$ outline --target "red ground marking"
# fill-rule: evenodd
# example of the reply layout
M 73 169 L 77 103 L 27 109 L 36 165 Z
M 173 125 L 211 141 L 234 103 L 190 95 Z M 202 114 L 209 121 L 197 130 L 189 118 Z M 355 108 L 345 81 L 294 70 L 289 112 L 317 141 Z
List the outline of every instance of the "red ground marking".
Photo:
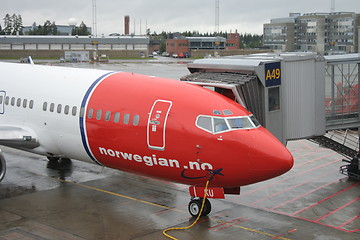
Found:
M 316 150 L 303 142 L 305 141 L 300 141 L 299 143 L 304 146 L 308 149 L 314 151 Z
M 223 222 L 212 227 L 207 228 L 210 229 L 212 229 L 217 228 L 224 225 L 228 224 L 234 221 L 237 221 L 245 217 L 240 217 L 235 219 L 234 219 L 224 222 Z
M 290 233 L 297 231 L 299 229 L 293 229 L 289 231 L 284 234 L 273 237 L 272 239 L 276 239 L 284 236 Z
M 283 203 L 272 208 L 271 209 L 271 210 L 275 210 L 275 209 L 285 205 L 289 203 L 304 197 L 319 190 L 328 186 L 342 180 L 343 179 L 347 178 L 345 176 L 344 178 L 335 180 L 335 181 L 328 183 L 317 188 L 313 190 L 303 194 L 297 197 L 287 201 Z
M 350 219 L 342 224 L 337 227 L 340 227 L 341 228 L 350 223 L 354 221 L 359 218 L 360 218 L 360 215 L 356 216 Z M 360 229 L 356 230 L 359 231 Z
M 329 156 L 337 154 L 335 153 L 336 152 L 332 153 L 316 158 L 302 163 L 297 165 L 294 165 L 293 168 L 302 166 L 312 162 L 314 162 L 323 158 L 329 157 Z
M 332 195 L 319 201 L 318 202 L 311 205 L 307 207 L 292 214 L 290 215 L 294 216 L 300 213 L 305 211 L 306 210 L 313 207 L 314 206 L 319 204 L 330 199 L 330 198 L 334 197 L 339 194 L 344 192 L 360 184 L 360 182 L 357 183 L 352 185 Z
M 281 179 L 262 186 L 256 189 L 251 190 L 247 192 L 243 193 L 240 195 L 235 198 L 237 198 L 245 196 L 251 194 L 260 190 L 268 187 L 275 184 L 286 181 L 293 179 L 293 178 L 304 174 L 325 166 L 330 165 L 337 162 L 342 161 L 340 160 L 336 160 L 331 162 L 330 162 L 316 167 L 311 169 L 309 169 L 294 175 Z
M 235 225 L 236 224 L 250 220 L 250 218 L 248 218 L 234 222 L 231 223 L 218 229 L 212 230 L 215 231 L 219 231 Z
M 354 199 L 351 201 L 347 203 L 340 207 L 339 207 L 332 211 L 319 218 L 314 221 L 317 222 L 327 217 L 332 214 L 333 214 L 338 211 L 344 208 L 357 201 L 360 199 L 360 197 L 356 197 L 358 198 Z
M 315 178 L 309 180 L 298 184 L 290 187 L 281 191 L 279 191 L 268 196 L 264 198 L 258 200 L 254 202 L 256 204 L 263 201 L 288 191 L 303 185 L 318 179 L 331 174 L 338 171 L 337 169 L 330 172 L 328 172 Z

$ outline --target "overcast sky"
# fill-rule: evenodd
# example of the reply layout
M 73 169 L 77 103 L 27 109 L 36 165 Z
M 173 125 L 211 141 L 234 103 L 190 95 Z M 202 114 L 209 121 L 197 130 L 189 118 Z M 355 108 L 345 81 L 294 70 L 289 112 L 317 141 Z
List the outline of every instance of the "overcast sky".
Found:
M 152 32 L 171 31 L 186 31 L 215 32 L 215 0 L 183 0 L 179 1 L 165 0 L 97 0 L 97 34 L 124 33 L 124 15 L 130 15 L 130 32 L 134 32 L 134 20 L 135 22 L 135 34 L 145 33 L 146 25 Z M 332 0 L 298 0 L 294 1 L 288 0 L 220 0 L 219 16 L 220 31 L 234 32 L 237 28 L 239 33 L 251 33 L 262 34 L 263 23 L 269 23 L 271 18 L 287 17 L 290 12 L 310 13 L 315 12 L 331 12 Z M 29 26 L 34 22 L 43 25 L 46 20 L 54 21 L 59 25 L 68 25 L 69 18 L 76 18 L 79 25 L 82 20 L 89 27 L 93 27 L 93 13 L 92 0 L 62 0 L 58 1 L 40 0 L 0 0 L 0 23 L 3 27 L 3 19 L 6 14 L 18 14 L 22 16 L 24 26 Z M 336 0 L 335 5 L 335 11 L 349 11 L 360 13 L 360 0 Z

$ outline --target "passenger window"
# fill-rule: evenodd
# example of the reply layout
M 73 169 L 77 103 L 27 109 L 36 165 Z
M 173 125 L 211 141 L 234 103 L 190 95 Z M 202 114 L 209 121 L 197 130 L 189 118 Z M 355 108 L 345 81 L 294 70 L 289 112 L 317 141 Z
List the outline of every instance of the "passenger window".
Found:
M 102 114 L 102 110 L 98 110 L 96 114 L 96 118 L 97 120 L 101 120 Z
M 3 102 L 3 96 L 0 96 L 0 104 L 4 103 Z
M 14 106 L 15 104 L 15 97 L 12 97 L 11 100 L 11 106 Z
M 110 111 L 106 111 L 105 116 L 105 121 L 110 121 L 111 116 L 111 112 Z
M 32 101 L 31 99 L 29 103 L 29 108 L 32 109 L 33 109 L 34 103 L 33 99 Z
M 214 125 L 215 133 L 216 133 L 228 130 L 229 129 L 225 121 L 225 119 L 221 118 L 214 118 Z
M 139 115 L 135 115 L 133 120 L 133 124 L 134 126 L 138 126 L 139 125 L 139 121 L 140 117 Z
M 27 106 L 27 99 L 24 99 L 23 102 L 23 108 L 26 108 Z
M 66 105 L 64 109 L 64 114 L 68 115 L 70 110 L 70 106 L 68 105 Z
M 72 115 L 75 116 L 76 116 L 77 112 L 77 108 L 75 105 L 72 109 Z
M 117 123 L 120 121 L 120 113 L 118 112 L 117 111 L 114 115 L 114 122 Z
M 80 117 L 84 117 L 85 113 L 85 109 L 83 106 L 80 110 Z
M 50 112 L 54 112 L 55 105 L 56 104 L 52 103 L 50 105 Z
M 124 117 L 124 124 L 129 124 L 130 118 L 130 114 L 125 114 Z
M 212 119 L 211 117 L 201 116 L 199 116 L 196 125 L 201 128 L 207 131 L 212 132 Z
M 62 105 L 60 104 L 58 104 L 57 109 L 57 113 L 61 113 L 62 107 Z
M 93 115 L 93 109 L 89 109 L 88 112 L 88 118 L 91 119 L 92 119 Z
M 47 104 L 49 103 L 45 102 L 43 104 L 43 111 L 47 111 Z
M 11 99 L 7 96 L 5 99 L 5 104 L 8 105 L 9 103 L 9 99 Z
M 17 101 L 16 105 L 18 106 L 16 107 L 20 107 L 21 106 L 21 102 L 22 102 L 21 98 L 18 98 Z

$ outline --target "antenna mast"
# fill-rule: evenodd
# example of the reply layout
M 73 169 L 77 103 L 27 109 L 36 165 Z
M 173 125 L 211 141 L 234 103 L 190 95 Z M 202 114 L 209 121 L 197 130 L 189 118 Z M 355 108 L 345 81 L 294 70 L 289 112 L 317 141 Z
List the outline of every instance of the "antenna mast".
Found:
M 96 0 L 93 0 L 93 28 L 92 33 L 93 31 L 93 36 L 97 37 L 97 25 L 96 20 L 97 22 L 96 17 L 97 19 L 96 14 Z
M 219 33 L 219 0 L 215 0 L 215 32 L 218 33 Z

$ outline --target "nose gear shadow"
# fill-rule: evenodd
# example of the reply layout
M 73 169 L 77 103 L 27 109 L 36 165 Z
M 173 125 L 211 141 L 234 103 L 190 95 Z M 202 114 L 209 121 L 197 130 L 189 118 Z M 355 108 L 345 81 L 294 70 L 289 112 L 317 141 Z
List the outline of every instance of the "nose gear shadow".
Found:
M 73 171 L 73 167 L 71 159 L 67 158 L 49 158 L 49 162 L 47 164 L 47 173 L 49 177 L 56 178 L 62 180 L 66 180 L 66 178 L 71 176 Z

